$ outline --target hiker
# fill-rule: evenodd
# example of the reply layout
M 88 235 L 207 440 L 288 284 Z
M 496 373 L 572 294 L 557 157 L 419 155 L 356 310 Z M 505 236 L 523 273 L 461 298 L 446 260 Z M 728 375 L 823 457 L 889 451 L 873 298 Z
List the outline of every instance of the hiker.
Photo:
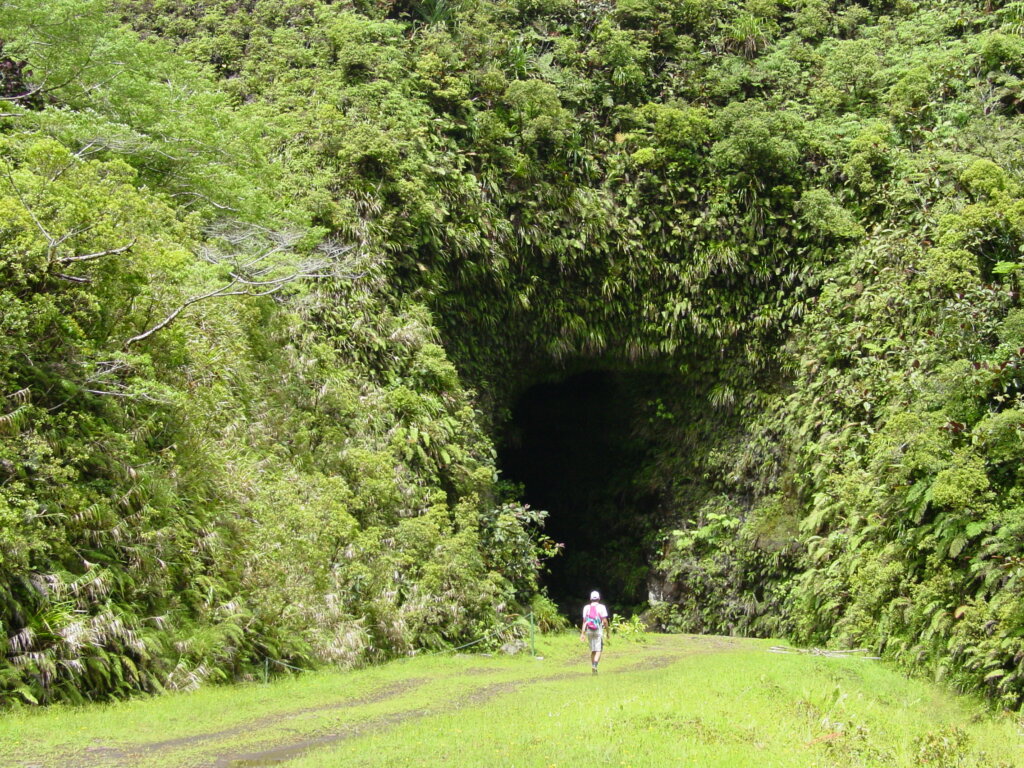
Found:
M 600 596 L 598 591 L 592 591 L 590 595 L 590 603 L 583 608 L 583 620 L 580 639 L 588 641 L 591 653 L 592 673 L 596 675 L 603 647 L 603 635 L 608 626 L 608 612 L 606 607 L 600 603 Z

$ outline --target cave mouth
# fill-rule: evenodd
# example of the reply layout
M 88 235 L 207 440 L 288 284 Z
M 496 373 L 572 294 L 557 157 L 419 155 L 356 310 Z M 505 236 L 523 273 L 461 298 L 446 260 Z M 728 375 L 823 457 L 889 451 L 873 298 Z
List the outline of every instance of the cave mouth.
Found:
M 544 532 L 565 548 L 547 563 L 541 582 L 563 613 L 574 619 L 592 589 L 600 590 L 603 600 L 617 613 L 633 613 L 647 601 L 647 579 L 658 533 L 658 494 L 643 485 L 644 470 L 651 458 L 651 450 L 636 427 L 638 419 L 643 419 L 659 386 L 664 386 L 663 377 L 653 374 L 590 369 L 552 382 L 534 384 L 519 395 L 498 446 L 498 463 L 504 479 L 521 487 L 521 499 L 532 507 L 550 512 Z

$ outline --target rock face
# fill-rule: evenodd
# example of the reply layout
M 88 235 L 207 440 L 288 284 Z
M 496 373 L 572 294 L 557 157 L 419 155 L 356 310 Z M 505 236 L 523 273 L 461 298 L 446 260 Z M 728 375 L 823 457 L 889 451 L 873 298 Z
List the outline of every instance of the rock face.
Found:
M 501 652 L 507 655 L 515 655 L 526 652 L 529 646 L 524 640 L 514 640 L 505 644 L 501 648 Z
M 675 603 L 679 601 L 680 595 L 680 588 L 677 582 L 669 580 L 662 574 L 656 572 L 652 572 L 648 579 L 648 601 L 650 604 L 665 603 Z
M 0 101 L 9 102 L 16 110 L 23 109 L 39 109 L 43 107 L 44 103 L 42 88 L 35 84 L 32 78 L 32 73 L 27 60 L 16 61 L 9 57 L 3 55 L 4 43 L 0 39 Z

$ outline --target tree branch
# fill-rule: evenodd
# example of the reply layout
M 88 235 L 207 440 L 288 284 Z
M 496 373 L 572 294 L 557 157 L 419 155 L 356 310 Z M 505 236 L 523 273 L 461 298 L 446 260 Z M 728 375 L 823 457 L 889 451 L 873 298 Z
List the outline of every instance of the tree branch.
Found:
M 242 291 L 229 292 L 229 289 L 236 285 L 236 280 L 228 284 L 208 293 L 188 299 L 157 324 L 148 330 L 129 339 L 123 345 L 126 349 L 133 344 L 146 339 L 168 326 L 186 309 L 190 306 L 201 301 L 212 298 L 231 295 L 240 295 L 248 292 Z
M 302 271 L 299 271 L 284 277 L 264 281 L 247 279 L 235 273 L 231 273 L 231 277 L 238 283 L 259 288 L 281 285 L 301 279 L 324 278 L 332 276 L 328 274 L 320 274 Z
M 215 201 L 208 196 L 194 191 L 186 191 L 172 194 L 171 197 L 182 197 L 187 196 L 198 199 L 204 200 L 215 208 L 221 210 L 236 212 L 236 209 L 224 204 L 219 203 Z M 172 159 L 176 159 L 165 153 L 155 150 L 160 154 Z
M 153 403 L 162 404 L 167 404 L 168 401 L 155 398 L 145 394 L 125 392 L 116 392 L 92 389 L 83 389 L 84 392 L 99 396 L 108 396 L 134 400 L 140 400 Z
M 88 284 L 92 282 L 91 278 L 69 275 L 62 273 L 53 273 L 55 277 L 76 283 L 84 284 Z
M 95 260 L 107 256 L 123 253 L 131 249 L 136 243 L 138 239 L 133 239 L 131 243 L 118 248 L 77 256 L 64 257 L 56 260 L 62 264 Z M 62 238 L 62 241 L 67 238 Z
M 227 247 L 226 251 L 217 246 L 201 245 L 198 251 L 199 258 L 212 265 L 226 269 L 230 281 L 219 288 L 185 300 L 158 323 L 124 342 L 125 349 L 152 336 L 172 324 L 185 309 L 201 301 L 228 296 L 261 297 L 276 294 L 289 285 L 305 279 L 332 278 L 358 279 L 368 273 L 338 275 L 339 258 L 357 247 L 333 241 L 322 242 L 318 248 L 325 256 L 296 261 L 292 249 L 304 238 L 304 232 L 297 230 L 273 230 L 257 225 L 234 221 L 216 223 L 206 229 L 207 236 Z M 106 255 L 110 252 L 70 258 L 79 260 Z M 272 277 L 273 272 L 286 270 L 287 274 L 280 277 Z M 271 258 L 284 255 L 283 259 Z
M 57 246 L 57 242 L 50 234 L 35 215 L 33 211 L 25 199 L 20 189 L 17 185 L 10 170 L 9 166 L 5 162 L 4 167 L 4 173 L 10 185 L 24 208 L 48 243 L 48 254 L 52 254 L 53 249 Z
M 17 101 L 30 98 L 42 92 L 44 87 L 40 86 L 36 86 L 21 94 L 3 96 L 2 99 L 6 101 Z

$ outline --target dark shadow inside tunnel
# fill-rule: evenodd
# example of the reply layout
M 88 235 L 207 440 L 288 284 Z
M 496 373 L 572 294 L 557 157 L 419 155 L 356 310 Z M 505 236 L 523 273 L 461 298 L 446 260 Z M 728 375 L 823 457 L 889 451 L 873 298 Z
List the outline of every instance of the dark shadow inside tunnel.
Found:
M 557 542 L 564 543 L 564 552 L 548 562 L 543 582 L 553 600 L 572 618 L 595 588 L 614 611 L 629 613 L 644 603 L 652 540 L 656 531 L 657 497 L 643 488 L 642 475 L 648 451 L 633 425 L 642 412 L 649 376 L 601 370 L 580 373 L 554 383 L 538 383 L 523 393 L 513 408 L 512 417 L 499 448 L 499 465 L 505 479 L 523 486 L 523 501 L 550 513 L 544 531 Z

